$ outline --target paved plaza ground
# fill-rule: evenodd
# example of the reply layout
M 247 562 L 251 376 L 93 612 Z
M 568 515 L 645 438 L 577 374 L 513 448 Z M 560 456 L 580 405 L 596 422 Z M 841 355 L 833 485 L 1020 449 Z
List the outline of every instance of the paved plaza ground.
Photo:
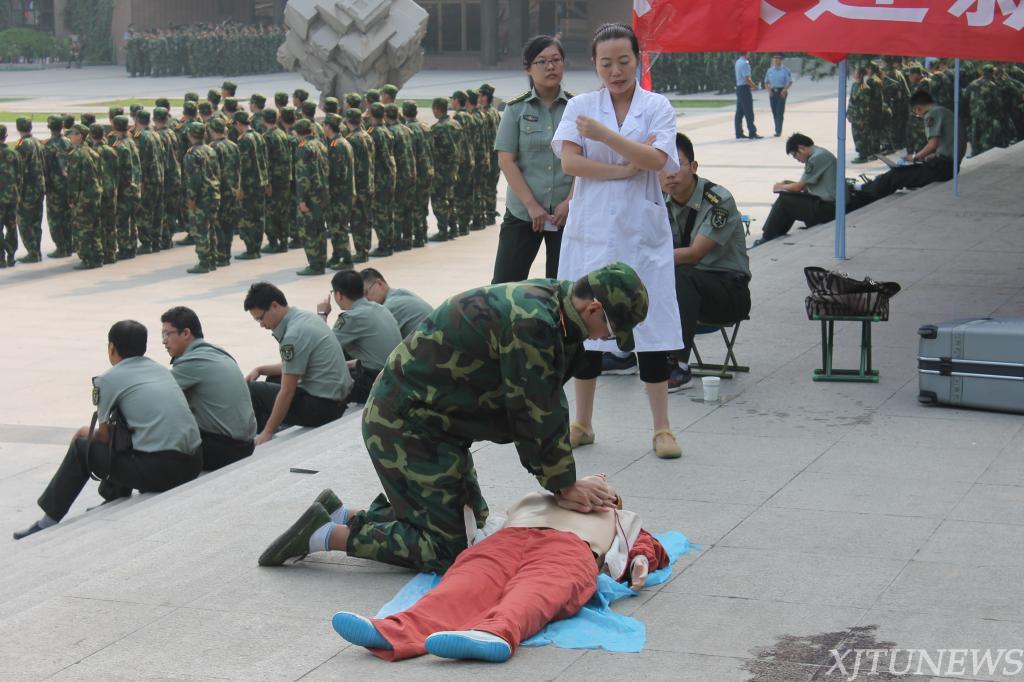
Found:
M 245 288 L 258 278 L 276 282 L 294 304 L 309 309 L 329 290 L 329 278 L 297 278 L 301 252 L 242 262 L 201 277 L 184 274 L 195 254 L 185 247 L 88 272 L 74 272 L 68 259 L 0 272 L 8 323 L 0 341 L 5 383 L 0 415 L 0 679 L 40 679 L 467 679 L 486 675 L 502 679 L 833 680 L 831 649 L 924 649 L 935 660 L 947 649 L 1020 649 L 1024 644 L 1024 427 L 1021 416 L 921 406 L 917 403 L 916 332 L 920 325 L 957 317 L 1024 315 L 1024 207 L 1019 196 L 1023 145 L 965 161 L 959 199 L 946 183 L 883 201 L 849 216 L 846 272 L 902 283 L 889 321 L 875 326 L 875 361 L 882 374 L 879 384 L 821 384 L 809 378 L 821 359 L 817 326 L 805 319 L 803 266 L 834 266 L 832 225 L 794 233 L 751 251 L 753 310 L 741 331 L 736 354 L 752 371 L 723 383 L 721 403 L 705 405 L 693 390 L 670 397 L 670 418 L 685 453 L 680 461 L 659 461 L 650 450 L 649 413 L 638 377 L 602 377 L 595 416 L 596 443 L 575 453 L 581 474 L 604 472 L 652 531 L 679 530 L 700 546 L 679 561 L 671 581 L 615 607 L 647 624 L 647 645 L 640 655 L 553 648 L 524 649 L 501 667 L 426 659 L 387 665 L 336 637 L 329 616 L 341 609 L 373 615 L 412 574 L 334 553 L 278 570 L 256 567 L 258 553 L 327 486 L 355 505 L 366 504 L 380 487 L 361 442 L 358 411 L 321 429 L 284 433 L 246 461 L 159 496 L 146 496 L 84 514 L 99 498 L 90 488 L 61 526 L 17 543 L 4 538 L 39 515 L 35 501 L 65 450 L 69 434 L 91 415 L 89 378 L 106 368 L 106 331 L 115 319 L 137 318 L 151 329 L 150 357 L 164 362 L 157 318 L 169 306 L 186 303 L 198 311 L 209 339 L 230 349 L 245 371 L 276 356 L 275 341 L 241 309 Z M 780 140 L 734 141 L 731 108 L 683 114 L 679 128 L 693 137 L 702 174 L 732 190 L 744 212 L 763 220 L 772 199 L 771 182 L 800 174 Z M 372 262 L 392 282 L 439 304 L 449 294 L 489 281 L 498 232 L 494 229 Z M 3 108 L 72 107 L 136 94 L 148 98 L 215 86 L 220 80 L 128 79 L 110 69 L 0 74 L 6 95 L 28 97 Z M 509 445 L 478 443 L 474 455 L 486 498 L 498 510 L 536 487 Z M 787 132 L 799 130 L 834 150 L 836 103 L 827 96 L 833 84 L 798 82 L 787 118 Z M 423 98 L 488 79 L 508 94 L 521 91 L 521 74 L 424 72 L 402 93 Z M 1024 680 L 1011 664 L 987 671 L 958 674 L 948 655 L 937 674 L 921 667 L 925 678 Z M 241 95 L 298 87 L 296 76 L 238 78 Z M 840 327 L 839 363 L 855 363 L 857 330 Z M 706 336 L 697 340 L 704 355 L 722 355 L 721 341 Z M 766 101 L 759 97 L 758 122 L 770 129 Z M 576 72 L 576 88 L 592 87 L 592 75 Z M 887 679 L 862 664 L 860 680 Z M 314 476 L 289 473 L 296 466 L 319 471 Z

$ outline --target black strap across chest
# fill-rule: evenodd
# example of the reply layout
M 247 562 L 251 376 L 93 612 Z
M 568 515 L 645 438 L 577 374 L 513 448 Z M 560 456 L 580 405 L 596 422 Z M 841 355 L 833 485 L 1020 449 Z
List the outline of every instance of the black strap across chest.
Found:
M 686 224 L 682 236 L 682 247 L 689 247 L 691 244 L 692 233 L 694 228 L 698 210 L 690 210 L 686 220 Z M 706 192 L 716 186 L 716 184 L 710 181 L 705 181 L 704 191 Z

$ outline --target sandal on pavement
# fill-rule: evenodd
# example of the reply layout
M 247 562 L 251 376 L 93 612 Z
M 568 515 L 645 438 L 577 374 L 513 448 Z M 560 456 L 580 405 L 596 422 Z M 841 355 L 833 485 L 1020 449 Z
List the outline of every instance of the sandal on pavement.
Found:
M 588 431 L 583 425 L 578 422 L 571 422 L 570 427 L 570 446 L 574 449 L 581 446 L 592 444 L 595 442 L 595 435 L 593 431 Z M 573 436 L 574 431 L 580 435 Z
M 674 433 L 670 430 L 666 429 L 661 429 L 655 431 L 652 441 L 654 451 L 657 457 L 665 459 L 673 459 L 681 457 L 682 451 L 676 440 Z M 658 446 L 658 440 L 659 436 L 666 436 L 671 439 L 671 443 Z

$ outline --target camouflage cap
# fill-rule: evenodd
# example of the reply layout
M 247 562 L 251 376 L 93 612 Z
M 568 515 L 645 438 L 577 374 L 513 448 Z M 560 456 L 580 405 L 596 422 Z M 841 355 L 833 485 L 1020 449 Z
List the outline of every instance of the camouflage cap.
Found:
M 923 68 L 919 65 L 913 65 L 908 68 L 908 72 L 912 74 L 923 75 Z
M 236 99 L 232 97 L 228 97 L 223 100 L 223 109 L 229 113 L 233 113 L 238 110 L 238 103 Z
M 251 122 L 249 113 L 244 111 L 236 111 L 233 116 L 233 122 L 238 123 L 245 125 L 249 125 Z
M 207 122 L 207 126 L 211 132 L 221 133 L 225 133 L 227 129 L 227 125 L 223 119 L 219 117 L 214 117 Z
M 293 127 L 294 132 L 299 135 L 310 135 L 313 131 L 312 123 L 307 119 L 298 120 Z
M 194 116 L 198 113 L 198 109 L 197 105 L 195 101 L 185 101 L 183 105 L 183 115 L 189 115 Z
M 133 116 L 139 111 L 143 109 L 143 105 L 135 103 L 129 106 L 129 113 Z
M 478 93 L 486 95 L 490 97 L 494 94 L 495 90 L 494 86 L 488 83 L 483 83 L 478 89 Z
M 63 129 L 63 120 L 62 116 L 56 115 L 50 115 L 47 119 L 47 128 L 53 131 L 58 131 Z
M 79 123 L 80 124 L 74 124 L 69 130 L 69 134 L 75 134 L 80 135 L 84 138 L 89 135 L 89 127 Z
M 82 123 L 90 126 L 96 122 L 96 117 L 94 113 L 82 113 L 80 118 Z
M 370 89 L 365 93 L 364 98 L 369 103 L 379 102 L 380 98 L 380 91 L 376 89 Z
M 344 124 L 341 116 L 334 113 L 330 113 L 325 116 L 324 123 L 325 125 L 331 127 L 334 131 L 339 132 L 342 130 Z
M 383 106 L 383 110 L 386 117 L 390 119 L 397 119 L 399 111 L 398 105 L 394 103 L 389 103 Z
M 290 124 L 294 124 L 296 120 L 296 110 L 292 107 L 283 107 L 280 111 L 280 120 L 285 123 Z
M 198 139 L 203 139 L 205 135 L 205 126 L 199 122 L 192 122 L 186 127 L 186 131 L 189 136 Z
M 392 84 L 386 84 L 380 88 L 380 93 L 383 95 L 387 95 L 392 98 L 396 96 L 400 88 Z
M 113 106 L 108 109 L 108 116 L 111 120 L 116 116 L 120 116 L 124 114 L 124 108 L 120 106 Z
M 88 126 L 90 135 L 95 139 L 102 139 L 104 136 L 104 129 L 102 125 L 95 123 Z
M 279 91 L 274 94 L 274 101 L 276 106 L 280 108 L 288 105 L 289 101 L 289 96 L 287 92 Z
M 467 100 L 467 95 L 465 91 L 457 90 L 452 93 L 451 99 L 459 102 L 460 103 L 465 103 Z
M 325 112 L 330 113 L 338 113 L 340 106 L 339 100 L 335 97 L 328 97 L 323 100 L 322 107 Z
M 412 118 L 416 116 L 418 112 L 418 108 L 416 102 L 412 100 L 407 100 L 402 103 L 401 108 L 403 115 L 407 117 Z
M 305 89 L 299 88 L 294 91 L 292 96 L 299 100 L 301 102 L 305 102 L 309 97 L 309 93 Z
M 200 98 L 197 92 L 191 91 L 185 93 L 184 98 L 185 101 L 189 101 L 198 102 Z
M 0 141 L 5 140 L 7 136 L 7 129 L 6 125 L 0 124 Z
M 476 105 L 478 101 L 478 91 L 471 89 L 466 89 L 466 98 L 469 103 Z
M 229 93 L 229 95 L 234 96 L 237 90 L 237 85 L 231 81 L 227 80 L 222 83 L 221 90 Z
M 617 344 L 622 351 L 630 351 L 634 349 L 633 329 L 647 317 L 649 302 L 648 293 L 643 283 L 633 268 L 620 261 L 603 267 L 590 273 L 587 278 L 596 299 L 601 303 L 610 322 Z
M 982 73 L 986 74 L 990 74 L 994 72 L 995 68 L 992 63 L 984 63 L 981 68 Z
M 357 93 L 352 92 L 346 94 L 344 98 L 346 105 L 351 108 L 360 108 L 363 100 L 362 96 Z
M 449 99 L 445 97 L 436 97 L 432 102 L 432 109 L 441 109 L 447 111 L 449 107 Z
M 169 113 L 167 109 L 159 106 L 153 109 L 152 115 L 153 119 L 163 121 L 167 120 Z
M 316 115 L 317 107 L 316 103 L 309 100 L 307 100 L 302 102 L 300 109 L 302 114 L 308 118 L 312 118 Z
M 23 117 L 18 117 L 15 122 L 16 130 L 20 132 L 30 132 L 32 129 L 32 122 L 29 118 Z
M 154 103 L 156 107 L 161 107 L 170 110 L 171 106 L 168 98 L 157 98 Z
M 130 122 L 129 118 L 124 115 L 117 115 L 111 121 L 112 129 L 121 132 L 127 132 Z
M 276 124 L 278 116 L 276 109 L 266 109 L 260 112 L 264 121 L 269 124 Z
M 344 113 L 344 118 L 349 122 L 355 124 L 360 124 L 362 117 L 362 113 L 360 109 L 356 108 L 348 108 Z
M 199 113 L 202 114 L 208 115 L 212 114 L 213 109 L 212 104 L 208 101 L 199 102 L 197 108 Z
M 250 103 L 254 104 L 261 108 L 266 106 L 267 99 L 263 94 L 255 93 L 250 96 Z
M 370 114 L 373 118 L 381 119 L 384 117 L 385 109 L 384 105 L 379 102 L 373 102 L 370 106 L 368 110 Z
M 75 117 L 69 114 L 65 114 L 63 117 L 63 126 L 65 130 L 69 130 L 71 127 L 75 125 Z
M 221 101 L 222 97 L 220 92 L 214 89 L 209 89 L 207 95 L 207 100 L 214 104 L 217 104 Z
M 150 122 L 151 116 L 150 112 L 144 109 L 139 109 L 136 113 L 135 117 L 138 122 L 142 124 L 149 124 Z

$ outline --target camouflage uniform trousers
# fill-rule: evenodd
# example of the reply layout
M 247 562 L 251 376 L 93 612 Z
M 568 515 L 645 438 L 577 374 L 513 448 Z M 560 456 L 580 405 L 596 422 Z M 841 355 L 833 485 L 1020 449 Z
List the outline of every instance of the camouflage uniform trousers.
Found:
M 218 243 L 219 231 L 214 228 L 214 222 L 217 217 L 217 206 L 215 202 L 197 202 L 195 208 L 187 209 L 188 231 L 193 236 L 197 257 L 200 264 L 211 268 L 216 266 L 218 260 L 224 259 L 224 252 Z
M 41 246 L 43 205 L 44 199 L 41 194 L 36 197 L 22 197 L 17 210 L 18 226 L 23 244 L 30 256 L 39 256 Z
M 372 205 L 372 225 L 377 234 L 378 247 L 387 250 L 394 249 L 395 230 L 394 187 L 393 186 L 375 190 Z
M 221 260 L 230 259 L 232 242 L 238 227 L 239 202 L 235 196 L 222 194 L 218 210 L 211 218 L 213 222 L 218 253 Z
M 102 265 L 103 259 L 103 245 L 101 232 L 99 228 L 99 217 L 97 208 L 93 206 L 76 207 L 70 210 L 70 228 L 73 234 L 77 235 L 77 252 L 82 262 L 90 266 Z
M 418 180 L 415 201 L 415 206 L 413 238 L 414 245 L 422 245 L 426 243 L 428 228 L 428 219 L 431 189 L 431 180 L 428 178 L 424 180 Z
M 498 152 L 492 150 L 491 155 L 487 188 L 487 197 L 485 214 L 487 218 L 486 225 L 491 225 L 496 224 L 496 220 L 499 215 L 497 208 L 497 190 L 501 172 L 498 163 Z
M 266 198 L 262 191 L 255 193 L 247 193 L 244 198 L 239 201 L 240 207 L 237 229 L 249 252 L 259 252 L 264 238 L 266 213 Z
M 136 246 L 138 242 L 137 217 L 139 213 L 138 205 L 139 201 L 138 197 L 121 196 L 117 202 L 116 211 L 116 226 L 117 254 L 118 258 L 126 258 L 134 256 L 136 252 Z
M 371 223 L 370 219 L 372 208 L 372 197 L 361 193 L 357 193 L 349 214 L 349 230 L 351 234 L 355 255 L 361 258 L 367 258 L 371 245 Z
M 294 229 L 294 217 L 295 205 L 290 186 L 272 187 L 272 192 L 266 201 L 266 234 L 268 241 L 271 245 L 280 245 L 287 246 L 290 229 Z
M 174 234 L 179 231 L 188 231 L 188 220 L 182 218 L 185 214 L 184 196 L 181 181 L 178 179 L 165 182 L 164 189 L 164 207 L 161 235 L 164 248 L 170 248 L 169 244 Z
M 352 263 L 352 255 L 349 247 L 350 239 L 349 225 L 350 217 L 350 207 L 340 200 L 336 202 L 332 200 L 326 209 L 326 227 L 332 246 L 332 260 L 337 260 L 346 263 Z
M 457 218 L 454 210 L 455 206 L 454 188 L 457 183 L 455 178 L 436 173 L 435 174 L 431 190 L 431 205 L 436 221 L 439 234 L 453 239 L 458 233 Z
M 8 261 L 13 261 L 14 255 L 18 247 L 17 216 L 17 202 L 13 202 L 6 204 L 0 204 L 0 244 L 3 248 L 3 252 L 0 255 L 0 267 L 5 267 Z
M 347 521 L 350 531 L 346 551 L 351 555 L 423 571 L 444 572 L 467 546 L 464 506 L 468 505 L 473 511 L 478 527 L 482 527 L 488 515 L 487 505 L 481 493 L 468 443 L 457 442 L 450 434 L 421 431 L 392 407 L 378 397 L 382 383 L 378 379 L 363 411 L 363 439 L 384 490 L 365 511 L 356 513 Z
M 457 224 L 457 232 L 461 235 L 465 235 L 469 233 L 470 227 L 474 213 L 475 183 L 469 181 L 460 183 L 454 187 L 453 218 L 450 223 L 454 233 Z
M 163 185 L 144 184 L 137 207 L 135 219 L 139 241 L 143 247 L 155 252 L 160 250 L 162 246 L 161 236 L 163 215 Z
M 400 246 L 405 249 L 411 248 L 413 234 L 416 229 L 418 210 L 416 198 L 416 188 L 414 185 L 409 191 L 401 190 L 396 190 L 393 203 L 394 211 L 393 223 L 395 231 L 394 246 Z
M 102 198 L 98 215 L 98 225 L 100 238 L 102 259 L 104 263 L 114 263 L 117 258 L 117 206 L 115 196 Z
M 323 270 L 326 266 L 326 248 L 327 236 L 325 220 L 325 207 L 316 201 L 305 204 L 310 211 L 304 214 L 301 210 L 297 210 L 297 222 L 300 236 L 309 267 L 315 270 Z
M 489 166 L 489 157 L 477 158 L 476 168 L 479 170 L 473 174 L 473 200 L 471 216 L 471 229 L 483 230 L 490 221 L 487 213 L 488 189 L 490 171 Z
M 74 234 L 70 227 L 70 212 L 67 206 L 67 200 L 64 192 L 46 192 L 46 218 L 51 238 L 57 249 L 70 254 L 74 249 Z

